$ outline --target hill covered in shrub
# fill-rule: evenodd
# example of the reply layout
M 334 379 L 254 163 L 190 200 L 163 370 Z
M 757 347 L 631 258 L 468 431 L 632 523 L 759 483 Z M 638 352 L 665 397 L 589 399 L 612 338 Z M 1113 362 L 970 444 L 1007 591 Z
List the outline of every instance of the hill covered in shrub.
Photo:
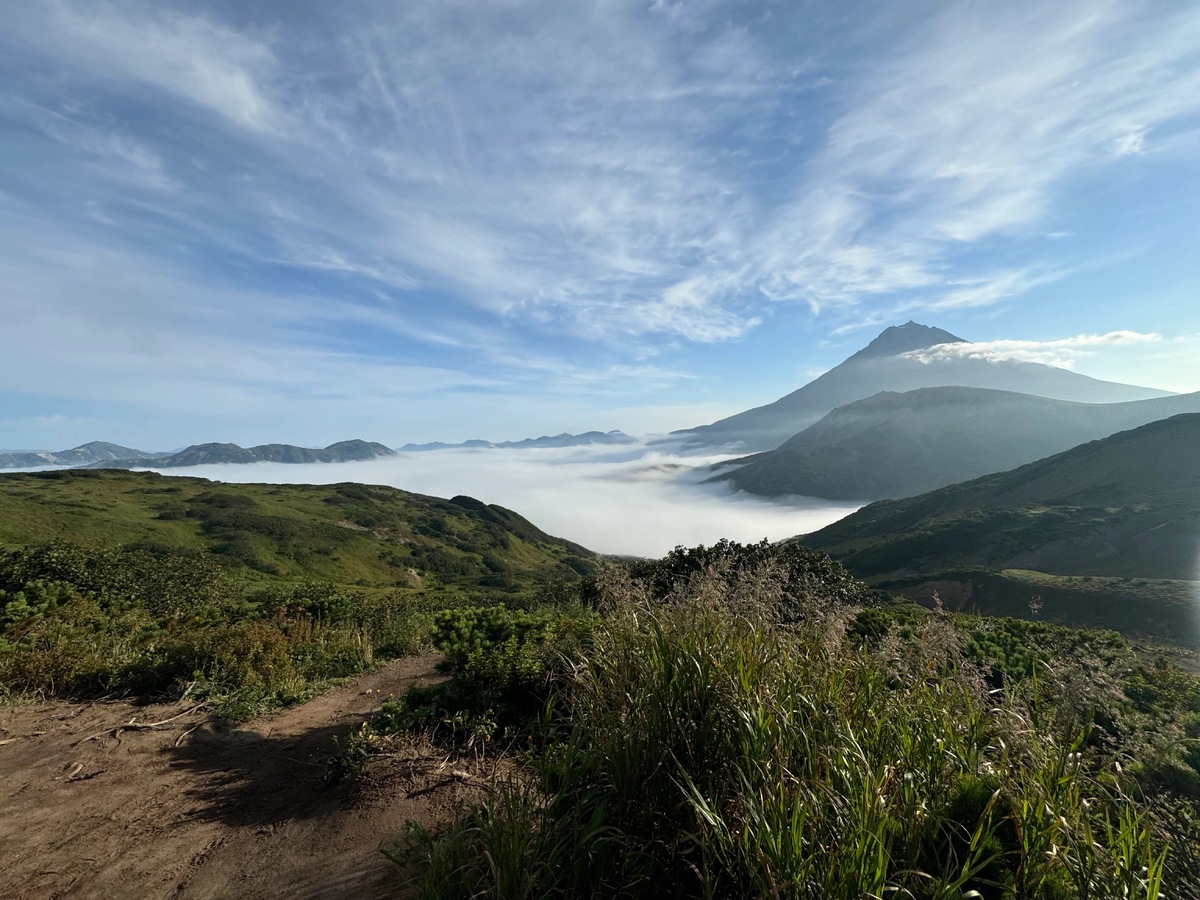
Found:
M 375 485 L 352 484 L 318 485 L 225 484 L 197 478 L 102 470 L 6 474 L 0 478 L 0 546 L 35 545 L 64 536 L 85 547 L 120 545 L 153 549 L 208 551 L 226 568 L 251 580 L 320 580 L 372 588 L 411 587 L 521 591 L 546 580 L 578 577 L 594 568 L 596 555 L 576 544 L 549 536 L 515 512 L 463 496 L 447 500 Z

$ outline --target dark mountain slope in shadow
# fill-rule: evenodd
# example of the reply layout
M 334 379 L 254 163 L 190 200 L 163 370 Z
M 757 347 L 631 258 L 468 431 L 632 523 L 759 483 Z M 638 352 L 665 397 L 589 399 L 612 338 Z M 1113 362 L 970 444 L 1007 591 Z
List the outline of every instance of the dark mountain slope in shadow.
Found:
M 1007 470 L 1119 432 L 1179 414 L 1200 412 L 1200 393 L 1113 404 L 1079 403 L 980 388 L 943 387 L 921 389 L 901 394 L 886 392 L 839 408 L 774 450 L 746 459 L 744 465 L 715 477 L 749 493 L 770 496 L 791 494 L 832 499 L 870 500 L 911 496 L 992 473 Z
M 960 566 L 1028 569 L 1057 574 L 1174 579 L 1196 579 L 1200 532 L 1200 414 L 1184 414 L 1117 434 L 1027 465 L 907 499 L 879 501 L 801 540 L 808 546 L 828 552 L 859 576 L 902 576 L 941 571 Z

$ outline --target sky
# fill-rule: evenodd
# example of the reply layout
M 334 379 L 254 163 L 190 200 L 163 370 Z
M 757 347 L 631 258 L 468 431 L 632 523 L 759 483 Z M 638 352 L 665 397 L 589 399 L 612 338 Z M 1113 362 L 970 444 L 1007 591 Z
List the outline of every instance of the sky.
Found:
M 481 437 L 495 441 L 590 428 L 652 434 L 699 424 L 778 398 L 836 364 L 890 325 L 913 319 L 982 343 L 993 354 L 1068 366 L 1087 375 L 1180 391 L 1200 389 L 1200 5 L 1131 0 L 860 3 L 848 2 L 394 2 L 48 0 L 11 5 L 0 33 L 0 448 L 61 449 L 96 439 L 154 451 L 205 441 L 320 445 L 355 437 L 391 444 Z

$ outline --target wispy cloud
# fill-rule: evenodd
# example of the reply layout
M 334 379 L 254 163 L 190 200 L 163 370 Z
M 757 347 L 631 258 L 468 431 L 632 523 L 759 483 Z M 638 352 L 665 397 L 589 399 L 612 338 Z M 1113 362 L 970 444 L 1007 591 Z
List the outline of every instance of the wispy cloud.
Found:
M 145 143 L 119 130 L 91 126 L 76 120 L 41 110 L 44 114 L 42 125 L 47 133 L 88 160 L 97 177 L 115 182 L 158 191 L 173 190 L 178 183 L 168 174 L 163 157 Z
M 814 58 L 807 45 L 782 46 L 772 29 L 734 22 L 721 4 L 689 13 L 598 3 L 590 9 L 538 4 L 482 10 L 457 3 L 375 9 L 353 21 L 338 15 L 301 27 L 237 27 L 185 8 L 59 1 L 17 18 L 27 34 L 79 74 L 109 89 L 160 92 L 159 107 L 181 100 L 238 131 L 242 148 L 261 154 L 239 203 L 292 213 L 253 216 L 290 264 L 369 277 L 403 288 L 441 283 L 491 311 L 603 336 L 672 333 L 700 342 L 735 338 L 760 322 L 753 299 L 799 300 L 819 311 L 908 294 L 932 310 L 995 302 L 1029 285 L 1010 270 L 993 276 L 955 262 L 964 247 L 1021 233 L 1040 222 L 1065 180 L 1153 146 L 1155 127 L 1200 109 L 1200 71 L 1193 54 L 1200 18 L 1186 7 L 1149 13 L 1138 4 L 957 5 L 892 23 L 898 38 L 875 59 L 850 69 L 824 104 L 802 102 L 834 60 Z M 144 169 L 162 166 L 149 148 L 114 144 L 110 151 Z M 311 44 L 323 28 L 334 28 L 335 40 Z
M 1037 275 L 1027 270 L 1018 270 L 990 277 L 979 277 L 961 285 L 951 284 L 943 295 L 925 306 L 931 310 L 941 310 L 971 308 L 992 305 L 1005 298 L 1021 295 L 1033 287 L 1051 282 L 1061 277 L 1058 273 Z
M 84 4 L 62 0 L 52 0 L 36 9 L 29 7 L 15 12 L 16 23 L 65 54 L 73 67 L 120 88 L 123 82 L 137 89 L 161 92 L 166 98 L 183 98 L 240 126 L 256 130 L 270 130 L 281 126 L 286 118 L 272 97 L 269 82 L 277 67 L 274 54 L 266 41 L 230 27 L 207 15 L 172 10 L 161 4 L 135 2 L 117 4 L 103 0 Z
M 732 3 L 475 3 L 316 5 L 51 1 L 14 8 L 0 37 L 0 133 L 9 165 L 0 177 L 0 235 L 20 235 L 0 249 L 0 266 L 14 272 L 2 312 L 32 340 L 46 338 L 70 315 L 62 350 L 22 351 L 74 396 L 130 360 L 156 359 L 158 382 L 193 386 L 188 396 L 227 397 L 192 360 L 202 352 L 265 405 L 287 392 L 323 399 L 323 377 L 358 385 L 382 407 L 395 384 L 450 391 L 614 385 L 623 405 L 634 386 L 665 390 L 686 380 L 684 367 L 655 359 L 680 347 L 736 341 L 761 330 L 783 303 L 807 306 L 825 333 L 928 311 L 954 314 L 1012 303 L 1092 262 L 1085 240 L 1058 241 L 1066 197 L 1101 176 L 1142 173 L 1192 151 L 1200 106 L 1200 14 L 1193 6 L 1128 2 L 921 4 L 890 12 Z M 243 359 L 275 360 L 279 378 L 248 370 Z
M 912 308 L 943 309 L 996 302 L 1039 283 L 1024 272 L 974 273 L 958 259 L 982 243 L 1027 236 L 1070 183 L 1153 143 L 1154 127 L 1200 111 L 1200 69 L 1193 51 L 1200 36 L 1200 17 L 1187 8 L 1149 10 L 1143 4 L 1060 4 L 1052 6 L 954 4 L 910 31 L 856 84 L 847 108 L 830 127 L 827 141 L 793 204 L 781 215 L 788 228 L 769 231 L 766 242 L 773 250 L 773 297 L 805 300 L 817 307 L 854 305 L 873 296 L 887 301 L 899 293 L 918 293 Z M 789 237 L 804 237 L 800 254 Z M 965 279 L 974 283 L 968 291 L 954 285 Z
M 1163 342 L 1163 336 L 1156 333 L 1140 333 L 1132 331 L 1115 331 L 1102 334 L 1083 334 L 1055 340 L 1002 340 L 938 345 L 934 347 L 905 354 L 924 361 L 940 358 L 970 358 L 990 360 L 1002 360 L 1009 359 L 1027 362 L 1033 362 L 1070 368 L 1081 358 L 1090 356 L 1099 351 L 1132 346 L 1141 346 Z
M 214 421 L 230 439 L 255 442 L 278 440 L 329 442 L 350 432 L 399 443 L 425 437 L 430 421 L 440 422 L 436 436 L 520 438 L 526 429 L 591 428 L 586 416 L 599 404 L 625 405 L 648 391 L 666 391 L 689 375 L 648 363 L 574 364 L 554 354 L 531 352 L 497 334 L 464 327 L 455 335 L 431 332 L 399 310 L 355 305 L 348 311 L 330 307 L 321 295 L 228 289 L 215 298 L 205 286 L 183 284 L 170 266 L 92 242 L 37 246 L 35 240 L 0 230 L 8 245 L 22 248 L 19 258 L 0 258 L 0 280 L 6 287 L 0 323 L 5 352 L 0 353 L 0 383 L 9 391 L 141 410 L 148 419 L 173 422 L 170 442 L 210 439 Z M 383 331 L 470 357 L 469 365 L 439 360 L 437 353 L 406 361 L 387 349 L 366 353 L 364 337 Z M 524 393 L 538 394 L 546 416 L 506 416 L 504 407 Z M 349 319 L 364 328 L 358 340 L 333 341 L 321 326 L 342 327 Z M 6 420 L 12 429 L 52 424 L 14 417 Z M 92 416 L 60 421 L 77 429 L 100 421 Z M 410 415 L 422 423 L 420 432 L 411 430 Z

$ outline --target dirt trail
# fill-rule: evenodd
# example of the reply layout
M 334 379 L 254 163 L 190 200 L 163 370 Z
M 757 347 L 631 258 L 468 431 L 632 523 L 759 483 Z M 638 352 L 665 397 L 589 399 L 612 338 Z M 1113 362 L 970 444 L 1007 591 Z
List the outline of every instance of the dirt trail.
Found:
M 432 758 L 392 759 L 372 767 L 369 777 L 355 785 L 325 786 L 322 760 L 390 694 L 400 695 L 408 686 L 436 681 L 435 655 L 404 659 L 305 703 L 226 732 L 214 728 L 191 703 L 139 706 L 124 701 L 83 704 L 48 702 L 0 708 L 0 896 L 11 898 L 179 898 L 314 898 L 398 896 L 400 880 L 379 852 L 410 818 L 428 824 L 445 819 L 461 800 L 477 794 L 479 782 L 447 776 Z M 154 730 L 119 730 L 130 721 L 157 722 L 180 717 Z

